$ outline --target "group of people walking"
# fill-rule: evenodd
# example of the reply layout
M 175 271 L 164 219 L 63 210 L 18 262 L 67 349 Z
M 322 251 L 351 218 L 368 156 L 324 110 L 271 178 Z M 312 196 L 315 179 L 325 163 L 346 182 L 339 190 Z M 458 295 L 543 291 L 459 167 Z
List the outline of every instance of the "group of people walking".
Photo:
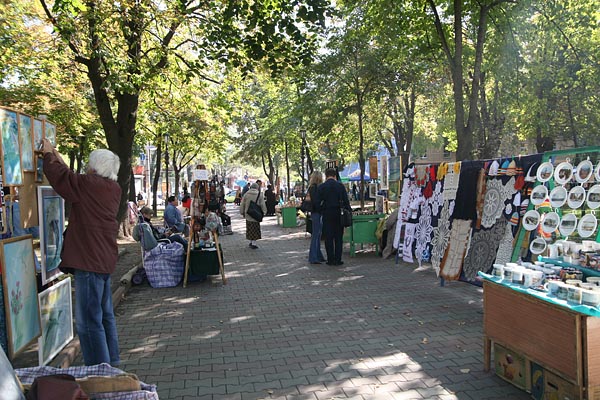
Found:
M 337 171 L 333 168 L 328 168 L 325 172 L 325 182 L 321 172 L 314 171 L 311 175 L 305 201 L 311 214 L 312 230 L 308 261 L 312 264 L 320 264 L 324 262 L 328 265 L 342 265 L 343 229 L 341 218 L 341 209 L 351 210 L 345 187 L 337 179 Z M 261 239 L 261 232 L 260 223 L 263 219 L 258 220 L 249 213 L 252 201 L 262 210 L 262 215 L 273 215 L 275 211 L 269 205 L 270 196 L 268 187 L 265 193 L 260 192 L 260 180 L 256 183 L 249 184 L 240 201 L 240 214 L 246 219 L 246 238 L 251 249 L 257 249 L 256 241 Z M 326 255 L 326 258 L 321 251 L 321 236 L 324 236 Z

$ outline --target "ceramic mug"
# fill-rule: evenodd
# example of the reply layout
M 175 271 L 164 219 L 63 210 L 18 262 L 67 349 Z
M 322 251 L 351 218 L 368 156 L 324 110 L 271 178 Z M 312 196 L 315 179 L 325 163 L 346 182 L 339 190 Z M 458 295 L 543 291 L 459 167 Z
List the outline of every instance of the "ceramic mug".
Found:
M 512 275 L 512 282 L 516 284 L 523 284 L 524 269 L 521 267 L 514 269 Z
M 504 268 L 503 275 L 503 279 L 509 282 L 512 282 L 513 278 L 513 274 L 514 268 L 507 265 Z
M 582 280 L 576 279 L 566 279 L 565 282 L 568 285 L 570 285 L 578 287 L 583 283 Z
M 492 275 L 497 276 L 495 277 L 503 278 L 504 274 L 504 265 L 502 264 L 493 264 L 493 270 Z
M 560 299 L 565 300 L 567 299 L 569 285 L 565 284 L 566 283 L 560 283 L 556 292 L 556 297 Z
M 551 280 L 553 281 L 548 281 L 544 284 L 544 288 L 550 295 L 554 296 L 558 296 L 558 291 L 560 286 L 565 286 L 565 284 L 558 280 Z
M 592 276 L 586 278 L 586 282 L 593 283 L 596 285 L 600 285 L 600 277 Z
M 595 307 L 599 305 L 600 305 L 600 291 L 598 290 L 588 290 L 584 289 L 583 291 L 582 289 L 582 303 L 589 306 Z
M 550 244 L 549 246 L 548 244 L 548 256 L 551 258 L 557 258 L 558 256 L 558 245 L 554 244 Z
M 530 270 L 526 270 L 524 271 L 523 272 L 523 286 L 527 287 L 531 287 L 534 286 L 533 279 L 533 274 L 531 273 L 535 272 Z
M 569 285 L 567 288 L 567 301 L 572 304 L 582 304 L 583 289 L 579 287 Z

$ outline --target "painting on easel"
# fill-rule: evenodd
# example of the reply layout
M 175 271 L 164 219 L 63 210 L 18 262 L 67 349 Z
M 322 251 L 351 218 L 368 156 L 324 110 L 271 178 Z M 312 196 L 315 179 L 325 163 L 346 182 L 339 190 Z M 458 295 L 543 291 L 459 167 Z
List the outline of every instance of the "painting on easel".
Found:
M 60 255 L 63 243 L 63 233 L 65 225 L 64 208 L 64 199 L 57 194 L 51 186 L 40 186 L 38 189 L 38 212 L 40 223 L 40 249 L 42 264 L 42 284 L 46 284 L 54 279 L 62 273 L 58 268 L 61 261 Z

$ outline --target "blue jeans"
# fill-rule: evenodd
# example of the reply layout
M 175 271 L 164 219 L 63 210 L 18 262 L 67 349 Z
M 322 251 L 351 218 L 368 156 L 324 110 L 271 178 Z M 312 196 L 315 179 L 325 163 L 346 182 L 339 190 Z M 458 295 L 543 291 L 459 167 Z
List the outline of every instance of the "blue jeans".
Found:
M 312 226 L 311 241 L 309 252 L 309 262 L 313 263 L 325 261 L 325 257 L 324 257 L 320 246 L 322 226 L 320 213 L 313 212 L 311 215 Z
M 116 324 L 113 309 L 110 274 L 103 274 L 79 270 L 75 270 L 75 310 L 76 326 L 85 365 L 94 365 L 102 363 L 108 363 L 116 367 L 120 362 Z

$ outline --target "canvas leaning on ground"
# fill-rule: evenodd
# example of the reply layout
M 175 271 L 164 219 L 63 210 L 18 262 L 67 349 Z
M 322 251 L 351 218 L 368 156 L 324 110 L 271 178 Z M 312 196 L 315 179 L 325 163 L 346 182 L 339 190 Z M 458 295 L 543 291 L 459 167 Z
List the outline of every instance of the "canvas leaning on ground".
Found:
M 2 282 L 4 289 L 4 303 L 7 322 L 9 358 L 13 358 L 41 335 L 41 328 L 35 271 L 33 244 L 31 235 L 27 235 L 4 240 L 0 242 L 0 259 L 2 267 Z
M 42 329 L 42 335 L 38 340 L 38 353 L 40 365 L 45 365 L 53 359 L 73 338 L 73 319 L 71 289 L 71 279 L 67 278 L 52 286 L 39 294 L 40 314 Z

